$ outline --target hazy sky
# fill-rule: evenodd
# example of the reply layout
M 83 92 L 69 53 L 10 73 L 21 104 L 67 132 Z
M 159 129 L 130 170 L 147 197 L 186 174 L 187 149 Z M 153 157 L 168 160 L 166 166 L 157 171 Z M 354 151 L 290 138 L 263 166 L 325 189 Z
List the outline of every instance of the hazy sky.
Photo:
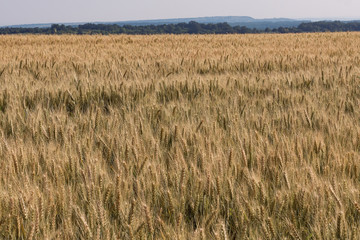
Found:
M 212 16 L 249 16 L 257 18 L 287 17 L 292 18 L 360 18 L 360 0 L 220 0 L 109 0 L 19 0 L 0 0 L 0 26 L 16 24 L 41 23 L 76 22 L 105 21 L 137 20 L 146 19 L 176 18 L 189 17 Z

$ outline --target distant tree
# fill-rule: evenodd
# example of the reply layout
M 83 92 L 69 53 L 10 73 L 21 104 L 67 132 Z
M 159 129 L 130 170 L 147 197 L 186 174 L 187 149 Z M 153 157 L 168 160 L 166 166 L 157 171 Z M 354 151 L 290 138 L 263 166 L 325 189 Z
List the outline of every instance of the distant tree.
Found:
M 220 28 L 220 33 L 226 34 L 229 33 L 233 33 L 234 31 L 234 29 L 227 23 L 218 23 L 217 26 L 219 30 Z
M 193 21 L 190 21 L 188 25 L 189 31 L 189 33 L 193 34 L 197 34 L 201 33 L 202 27 L 201 29 L 201 25 L 197 22 Z
M 264 30 L 253 28 L 253 29 L 243 26 L 231 26 L 227 23 L 207 24 L 202 24 L 192 21 L 188 23 L 139 26 L 127 25 L 121 26 L 114 24 L 97 24 L 89 23 L 76 26 L 68 26 L 57 24 L 53 24 L 48 28 L 14 28 L 8 27 L 4 28 L 0 28 L 0 34 L 80 34 L 158 34 L 181 34 L 185 33 L 196 34 L 218 34 L 237 33 L 241 34 L 252 33 L 270 32 L 277 33 L 290 33 L 313 32 L 318 32 L 355 31 L 360 31 L 360 21 L 354 21 L 350 22 L 330 21 L 310 22 L 302 23 L 297 27 L 280 27 L 271 29 L 267 28 Z

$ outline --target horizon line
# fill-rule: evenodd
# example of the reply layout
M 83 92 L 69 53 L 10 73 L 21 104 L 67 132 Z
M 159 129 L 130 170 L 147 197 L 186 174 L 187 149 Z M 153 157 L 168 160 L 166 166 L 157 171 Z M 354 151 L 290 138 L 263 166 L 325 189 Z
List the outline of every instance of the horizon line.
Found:
M 100 20 L 86 21 L 78 21 L 48 22 L 28 23 L 16 24 L 4 25 L 0 25 L 0 27 L 11 27 L 31 25 L 38 25 L 61 24 L 78 24 L 95 23 L 99 24 L 104 23 L 109 23 L 130 22 L 153 21 L 171 20 L 190 19 L 202 18 L 231 17 L 246 17 L 251 18 L 255 20 L 259 20 L 282 19 L 287 19 L 297 21 L 327 21 L 325 20 L 334 21 L 341 21 L 346 20 L 348 21 L 355 20 L 353 21 L 360 20 L 360 17 L 303 17 L 299 18 L 283 17 L 274 17 L 260 18 L 256 18 L 251 16 L 243 15 L 216 15 L 212 16 L 189 17 L 160 18 L 143 19 L 123 20 L 112 20 L 104 21 Z

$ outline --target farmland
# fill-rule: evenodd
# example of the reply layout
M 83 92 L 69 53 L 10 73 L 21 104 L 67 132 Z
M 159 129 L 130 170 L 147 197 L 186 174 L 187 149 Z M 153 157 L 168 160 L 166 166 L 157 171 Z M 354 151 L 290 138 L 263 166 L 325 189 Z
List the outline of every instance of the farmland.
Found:
M 0 239 L 360 239 L 360 33 L 318 33 L 313 34 L 203 35 L 101 36 L 46 36 L 36 35 L 0 36 Z

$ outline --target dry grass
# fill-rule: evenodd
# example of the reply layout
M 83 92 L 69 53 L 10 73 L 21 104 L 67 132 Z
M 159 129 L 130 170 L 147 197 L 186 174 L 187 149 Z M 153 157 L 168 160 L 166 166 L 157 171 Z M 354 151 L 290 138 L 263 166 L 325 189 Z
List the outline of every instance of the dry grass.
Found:
M 335 239 L 360 239 L 360 233 L 360 128 L 359 124 L 360 76 L 360 33 L 337 33 L 333 34 L 198 36 L 0 36 L 0 238 L 7 239 Z

